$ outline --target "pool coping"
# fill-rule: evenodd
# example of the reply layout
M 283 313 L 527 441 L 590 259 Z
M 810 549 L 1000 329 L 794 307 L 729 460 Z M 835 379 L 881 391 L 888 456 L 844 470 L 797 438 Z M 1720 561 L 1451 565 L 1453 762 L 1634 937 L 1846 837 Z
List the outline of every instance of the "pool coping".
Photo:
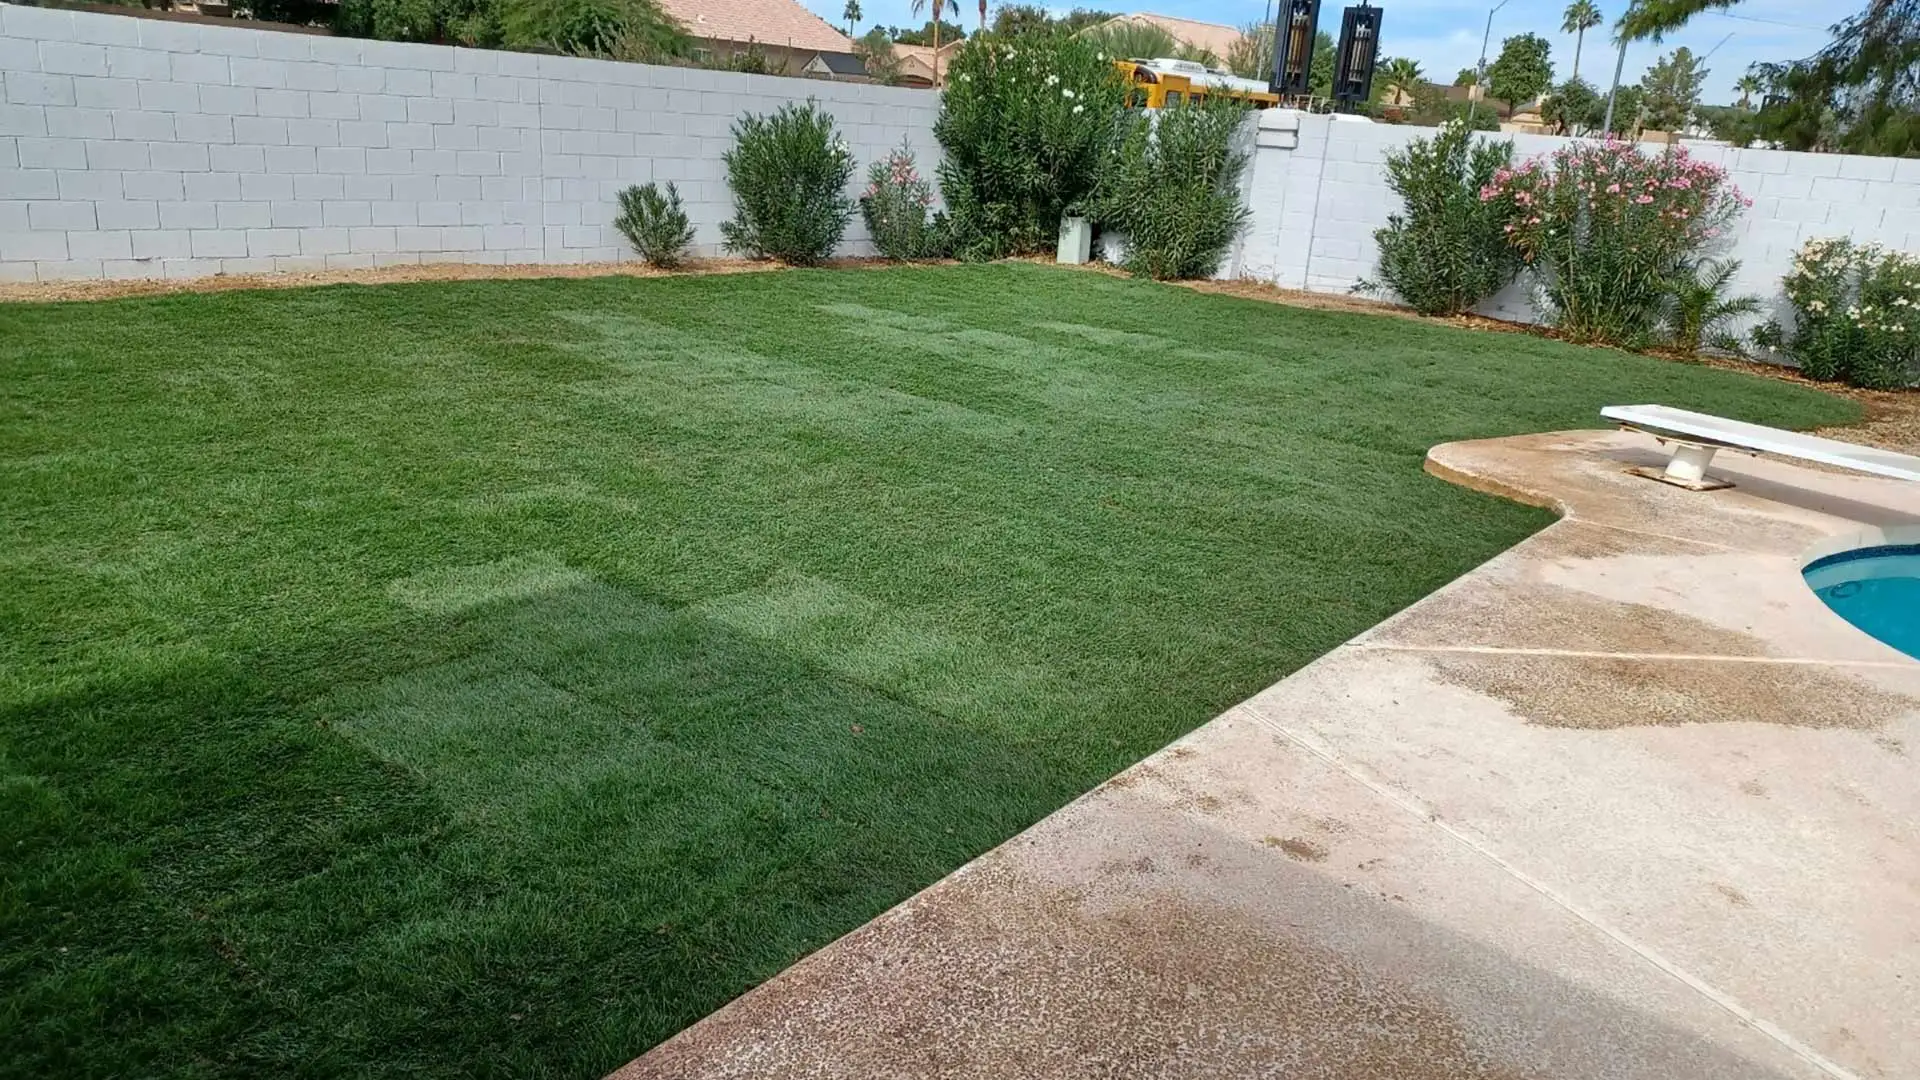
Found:
M 1237 706 L 628 1065 L 616 1077 L 1214 1076 L 1290 1070 L 1354 1077 L 1888 1077 L 1920 1074 L 1920 1053 L 1903 1020 L 1920 1009 L 1920 790 L 1920 664 L 1860 634 L 1828 611 L 1798 579 L 1810 551 L 1920 526 L 1920 487 L 1725 455 L 1714 468 L 1736 486 L 1704 495 L 1646 482 L 1624 471 L 1661 457 L 1648 437 L 1591 430 L 1447 444 L 1427 455 L 1426 470 L 1449 481 L 1558 512 L 1547 528 Z

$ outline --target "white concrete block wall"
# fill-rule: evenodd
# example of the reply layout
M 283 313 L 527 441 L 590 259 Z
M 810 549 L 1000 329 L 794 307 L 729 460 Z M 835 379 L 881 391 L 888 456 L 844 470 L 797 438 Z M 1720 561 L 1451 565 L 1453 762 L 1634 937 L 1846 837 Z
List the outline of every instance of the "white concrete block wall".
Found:
M 633 257 L 611 224 L 619 188 L 651 180 L 676 182 L 696 229 L 696 253 L 720 252 L 719 224 L 733 213 L 722 160 L 736 116 L 812 97 L 835 116 L 860 168 L 907 141 L 930 175 L 939 155 L 932 133 L 939 99 L 928 91 L 325 36 L 0 4 L 0 280 L 187 276 L 445 261 L 506 263 L 608 261 Z M 842 250 L 854 254 L 872 251 L 857 215 Z
M 1268 110 L 1252 118 L 1259 129 L 1250 176 L 1243 184 L 1253 216 L 1222 276 L 1251 278 L 1293 288 L 1342 294 L 1377 271 L 1378 252 L 1372 233 L 1401 208 L 1399 198 L 1388 188 L 1383 163 L 1387 151 L 1415 138 L 1433 136 L 1435 129 L 1361 123 Z M 1846 236 L 1920 254 L 1920 159 L 1869 158 L 1694 145 L 1693 156 L 1726 167 L 1738 188 L 1754 199 L 1716 255 L 1743 262 L 1732 288 L 1781 305 L 1780 283 L 1801 243 L 1813 237 Z M 1522 279 L 1480 307 L 1486 315 L 1524 321 L 1536 318 L 1529 281 Z M 1515 160 L 1552 152 L 1570 140 L 1553 136 L 1502 135 L 1515 143 Z M 1297 144 L 1289 148 L 1273 132 L 1297 127 Z

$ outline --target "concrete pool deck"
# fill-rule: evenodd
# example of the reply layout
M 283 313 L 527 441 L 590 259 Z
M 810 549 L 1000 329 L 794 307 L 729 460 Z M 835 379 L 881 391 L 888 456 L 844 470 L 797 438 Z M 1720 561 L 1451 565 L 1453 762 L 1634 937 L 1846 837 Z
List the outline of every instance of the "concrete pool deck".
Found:
M 1920 524 L 1920 486 L 1721 453 L 1712 470 L 1737 486 L 1696 494 L 1624 474 L 1665 459 L 1646 436 L 1576 432 L 1443 445 L 1429 455 L 1428 470 L 1453 481 L 1559 508 L 1562 520 L 1224 714 L 628 1065 L 619 1079 L 992 1077 L 996 1078 L 1587 1078 L 1677 1080 L 1920 1076 L 1920 664 L 1863 635 L 1828 611 L 1800 580 L 1799 566 L 1856 534 Z

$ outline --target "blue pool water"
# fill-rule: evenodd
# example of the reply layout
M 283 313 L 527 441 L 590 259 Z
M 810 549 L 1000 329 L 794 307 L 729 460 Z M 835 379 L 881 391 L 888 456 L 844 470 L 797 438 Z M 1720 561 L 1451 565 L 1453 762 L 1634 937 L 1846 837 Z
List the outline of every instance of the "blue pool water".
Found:
M 1803 572 L 1808 584 L 1828 607 L 1859 629 L 1913 657 L 1920 658 L 1920 544 L 1903 544 L 1857 549 L 1821 558 L 1807 565 Z

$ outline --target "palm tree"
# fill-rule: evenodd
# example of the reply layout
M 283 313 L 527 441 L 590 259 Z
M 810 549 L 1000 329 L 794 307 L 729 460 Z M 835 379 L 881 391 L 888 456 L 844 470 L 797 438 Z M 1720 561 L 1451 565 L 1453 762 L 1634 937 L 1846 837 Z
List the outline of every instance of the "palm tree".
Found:
M 979 0 L 978 6 L 979 22 L 979 31 L 984 34 L 987 28 L 988 4 L 988 0 Z
M 1424 78 L 1417 62 L 1409 58 L 1397 57 L 1385 61 L 1379 69 L 1379 75 L 1384 81 L 1387 87 L 1398 91 L 1410 98 Z
M 1585 30 L 1599 26 L 1603 20 L 1603 16 L 1592 0 L 1573 0 L 1564 11 L 1563 32 L 1576 33 L 1576 49 L 1573 64 L 1572 78 L 1577 80 L 1581 51 Z
M 1735 82 L 1734 87 L 1741 94 L 1738 103 L 1742 109 L 1749 109 L 1752 96 L 1763 89 L 1763 84 L 1757 76 L 1750 73 L 1744 75 Z
M 941 17 L 945 0 L 931 0 L 932 18 L 932 81 L 935 88 L 940 87 L 940 39 Z M 913 16 L 918 17 L 927 9 L 928 0 L 910 0 L 910 10 Z
M 854 37 L 854 30 L 858 21 L 862 16 L 859 0 L 847 0 L 843 12 L 843 17 L 847 20 L 849 38 Z
M 1122 16 L 1083 31 L 1085 37 L 1098 43 L 1104 52 L 1116 58 L 1139 59 L 1171 58 L 1177 55 L 1181 47 L 1169 32 L 1159 26 Z

